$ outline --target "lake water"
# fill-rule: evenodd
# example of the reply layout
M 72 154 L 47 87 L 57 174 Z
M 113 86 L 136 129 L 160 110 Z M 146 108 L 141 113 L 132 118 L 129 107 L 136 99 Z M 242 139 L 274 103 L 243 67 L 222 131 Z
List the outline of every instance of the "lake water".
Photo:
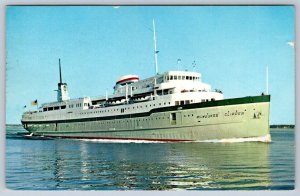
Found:
M 25 130 L 17 127 L 7 127 L 6 142 L 6 188 L 17 190 L 178 190 L 265 190 L 289 190 L 294 189 L 295 175 L 295 152 L 294 129 L 271 129 L 272 143 L 249 142 L 233 143 L 102 143 L 98 141 L 61 139 L 45 140 L 35 140 L 25 139 L 16 133 Z

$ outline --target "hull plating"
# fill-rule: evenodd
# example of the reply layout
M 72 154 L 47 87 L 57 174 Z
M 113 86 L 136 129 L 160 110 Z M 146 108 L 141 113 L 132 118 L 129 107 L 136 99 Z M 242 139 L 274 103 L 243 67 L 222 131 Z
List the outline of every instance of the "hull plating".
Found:
M 102 120 L 98 120 L 82 122 L 52 122 L 34 123 L 26 122 L 26 129 L 35 135 L 42 135 L 44 136 L 83 139 L 97 139 L 120 140 L 132 140 L 155 141 L 171 142 L 204 141 L 214 141 L 219 140 L 224 142 L 239 138 L 266 138 L 257 141 L 271 142 L 269 131 L 269 102 L 259 102 L 257 103 L 248 103 L 200 108 L 186 108 L 179 107 L 175 110 L 167 111 L 169 110 L 152 113 L 148 116 L 129 118 Z M 252 139 L 247 140 L 252 141 Z

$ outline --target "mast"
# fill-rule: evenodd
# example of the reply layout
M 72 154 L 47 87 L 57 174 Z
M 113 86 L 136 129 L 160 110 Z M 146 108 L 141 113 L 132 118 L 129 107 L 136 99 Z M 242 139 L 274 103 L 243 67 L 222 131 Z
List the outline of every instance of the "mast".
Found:
M 59 59 L 59 69 L 60 79 L 60 83 L 62 83 L 62 79 L 61 68 L 60 57 Z
M 154 50 L 155 64 L 155 75 L 159 74 L 158 73 L 158 68 L 157 55 L 159 51 L 157 51 L 156 40 L 156 35 L 155 26 L 155 22 L 153 18 L 153 26 L 154 40 Z
M 269 83 L 268 79 L 269 81 L 268 74 L 268 65 L 266 68 L 266 93 L 268 96 L 269 93 L 268 91 L 269 85 L 268 83 Z
M 70 99 L 68 94 L 68 90 L 67 83 L 63 83 L 62 80 L 61 66 L 60 57 L 59 60 L 59 72 L 60 80 L 58 84 L 57 95 L 57 101 L 59 102 L 63 101 L 68 100 Z

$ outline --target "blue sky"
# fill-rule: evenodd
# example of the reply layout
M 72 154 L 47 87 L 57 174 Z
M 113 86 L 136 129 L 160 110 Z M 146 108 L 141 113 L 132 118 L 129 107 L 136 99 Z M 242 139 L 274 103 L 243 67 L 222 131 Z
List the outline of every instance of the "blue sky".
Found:
M 192 62 L 196 62 L 195 70 L 201 73 L 204 82 L 211 84 L 213 89 L 217 88 L 222 90 L 226 98 L 258 95 L 266 89 L 266 66 L 269 70 L 269 92 L 271 96 L 271 124 L 295 123 L 295 52 L 289 41 L 293 43 L 295 38 L 294 27 L 294 6 L 138 6 L 122 6 L 118 8 L 106 6 L 8 6 L 6 12 L 6 50 L 7 54 L 6 77 L 6 123 L 20 123 L 23 106 L 28 105 L 27 109 L 31 109 L 30 102 L 36 99 L 41 103 L 56 100 L 56 90 L 59 79 L 58 70 L 58 58 L 62 58 L 63 82 L 68 82 L 70 98 L 89 96 L 104 95 L 106 90 L 110 93 L 117 79 L 123 75 L 130 74 L 137 74 L 142 78 L 151 77 L 155 73 L 153 50 L 152 18 L 156 21 L 159 72 L 164 72 L 170 70 L 177 70 L 177 58 L 181 59 L 180 69 L 193 70 Z

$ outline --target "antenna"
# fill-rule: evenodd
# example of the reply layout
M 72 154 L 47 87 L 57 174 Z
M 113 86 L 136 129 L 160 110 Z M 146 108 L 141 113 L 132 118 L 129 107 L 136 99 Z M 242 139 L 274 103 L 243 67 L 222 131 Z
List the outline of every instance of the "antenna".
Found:
M 196 63 L 196 61 L 193 61 L 192 65 L 193 67 L 193 71 L 195 71 Z
M 181 59 L 179 57 L 177 60 L 177 70 L 179 70 L 179 66 L 181 62 Z
M 268 75 L 268 65 L 266 68 L 266 93 L 268 96 L 269 92 L 268 93 L 269 84 L 268 86 L 269 81 L 267 80 L 269 80 Z
M 153 26 L 154 40 L 154 50 L 155 64 L 155 73 L 157 76 L 158 72 L 158 68 L 157 55 L 159 51 L 157 51 L 156 42 L 156 35 L 155 26 L 155 22 L 153 18 Z
M 59 60 L 59 69 L 60 79 L 60 83 L 62 83 L 62 77 L 61 72 L 61 68 L 60 57 Z

